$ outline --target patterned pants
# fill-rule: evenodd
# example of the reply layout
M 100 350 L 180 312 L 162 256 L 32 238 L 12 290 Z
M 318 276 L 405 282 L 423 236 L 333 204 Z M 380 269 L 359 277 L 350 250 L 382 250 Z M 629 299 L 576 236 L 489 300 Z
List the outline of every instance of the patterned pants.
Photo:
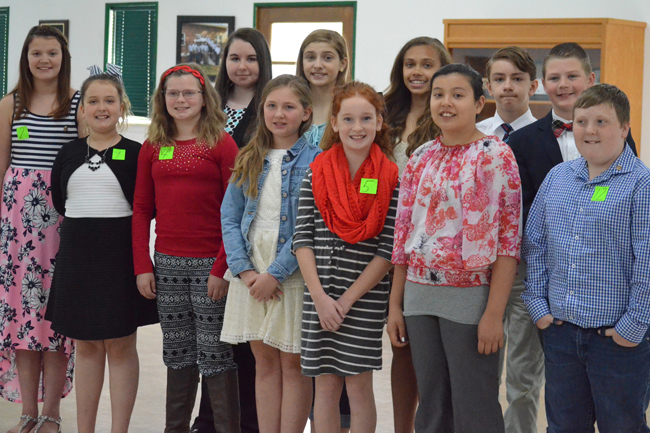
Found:
M 163 335 L 163 360 L 166 366 L 173 369 L 179 369 L 198 364 L 200 373 L 205 376 L 212 376 L 237 367 L 233 360 L 233 352 L 230 344 L 220 341 L 226 298 L 215 302 L 207 296 L 207 280 L 215 258 L 189 258 L 173 256 L 155 252 L 154 258 L 155 266 L 158 311 Z

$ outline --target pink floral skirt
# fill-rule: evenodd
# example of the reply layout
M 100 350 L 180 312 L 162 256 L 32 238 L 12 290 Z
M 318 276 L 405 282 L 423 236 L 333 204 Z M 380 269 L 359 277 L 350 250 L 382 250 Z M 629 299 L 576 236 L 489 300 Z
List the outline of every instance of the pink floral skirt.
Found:
M 50 191 L 51 171 L 10 167 L 5 174 L 0 213 L 0 396 L 10 401 L 21 402 L 20 390 L 15 359 L 15 350 L 44 351 L 63 351 L 69 359 L 63 396 L 71 392 L 74 364 L 74 350 L 73 341 L 52 331 L 49 322 L 44 319 L 59 242 L 59 227 L 61 219 L 53 206 Z M 39 390 L 39 402 L 43 396 L 42 375 Z

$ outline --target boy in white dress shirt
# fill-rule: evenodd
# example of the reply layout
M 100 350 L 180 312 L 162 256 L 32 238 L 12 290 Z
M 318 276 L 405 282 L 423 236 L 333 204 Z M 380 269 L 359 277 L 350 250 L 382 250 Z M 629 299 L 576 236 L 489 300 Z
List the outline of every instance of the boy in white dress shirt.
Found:
M 540 392 L 543 385 L 544 359 L 536 329 L 521 298 L 521 294 L 524 289 L 523 279 L 526 275 L 526 264 L 522 259 L 519 269 L 504 316 L 504 332 L 507 354 L 506 377 L 507 398 L 509 405 L 504 415 L 506 433 L 535 433 Z M 508 144 L 510 133 L 536 121 L 529 107 L 529 98 L 537 91 L 536 70 L 535 63 L 526 50 L 512 45 L 497 51 L 488 62 L 486 67 L 487 89 L 496 102 L 496 111 L 495 116 L 479 122 L 476 127 L 487 135 L 494 135 Z M 500 365 L 503 370 L 505 349 L 501 353 Z

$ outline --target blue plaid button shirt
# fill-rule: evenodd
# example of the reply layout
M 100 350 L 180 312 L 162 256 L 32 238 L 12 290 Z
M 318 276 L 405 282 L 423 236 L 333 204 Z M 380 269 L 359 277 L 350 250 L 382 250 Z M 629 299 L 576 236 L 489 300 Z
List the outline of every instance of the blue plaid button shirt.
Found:
M 589 181 L 587 162 L 581 158 L 558 165 L 548 174 L 535 198 L 528 218 L 521 254 L 527 261 L 526 289 L 522 297 L 535 323 L 547 313 L 560 320 L 567 321 L 584 328 L 615 326 L 617 332 L 627 340 L 637 343 L 642 341 L 650 323 L 650 171 L 627 147 L 607 171 Z

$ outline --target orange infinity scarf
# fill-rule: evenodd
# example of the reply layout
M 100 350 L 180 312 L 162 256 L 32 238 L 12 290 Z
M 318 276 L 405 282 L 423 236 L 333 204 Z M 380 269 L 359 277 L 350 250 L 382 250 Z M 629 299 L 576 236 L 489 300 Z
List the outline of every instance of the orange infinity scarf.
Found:
M 375 237 L 382 231 L 394 189 L 397 185 L 399 173 L 397 166 L 384 155 L 378 145 L 373 142 L 369 155 L 356 173 L 355 178 L 351 181 L 348 161 L 341 144 L 334 144 L 331 149 L 318 155 L 310 166 L 312 170 L 312 186 L 315 203 L 322 216 L 327 227 L 344 241 L 353 244 Z M 362 179 L 378 179 L 376 194 L 360 193 Z M 373 186 L 366 190 L 373 191 Z M 371 180 L 370 185 L 375 184 Z

